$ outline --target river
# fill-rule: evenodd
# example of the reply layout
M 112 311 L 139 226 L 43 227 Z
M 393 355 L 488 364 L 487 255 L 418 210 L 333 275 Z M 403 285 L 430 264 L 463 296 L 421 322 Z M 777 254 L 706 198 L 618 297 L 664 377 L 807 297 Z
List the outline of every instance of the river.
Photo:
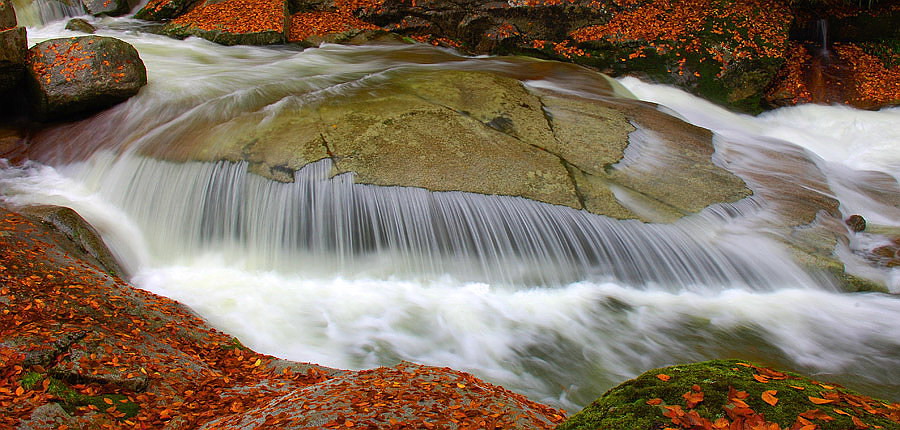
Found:
M 179 41 L 138 31 L 134 21 L 104 18 L 98 34 L 120 38 L 136 46 L 147 67 L 150 84 L 128 102 L 52 134 L 29 162 L 0 169 L 0 193 L 7 205 L 54 204 L 72 207 L 93 224 L 129 272 L 133 285 L 178 300 L 258 352 L 335 367 L 358 369 L 409 361 L 464 370 L 545 403 L 576 411 L 614 385 L 654 367 L 713 358 L 737 357 L 795 370 L 900 401 L 900 300 L 891 294 L 841 292 L 825 277 L 798 267 L 770 227 L 777 216 L 760 197 L 714 207 L 670 225 L 621 221 L 518 198 L 354 184 L 349 174 L 330 178 L 326 161 L 298 171 L 293 183 L 275 183 L 247 172 L 245 163 L 160 162 L 143 155 L 148 147 L 175 145 L 194 128 L 222 123 L 250 112 L 267 112 L 377 85 L 393 71 L 410 68 L 484 70 L 514 75 L 520 59 L 468 57 L 426 46 L 325 46 L 315 49 L 219 46 L 199 39 Z M 900 228 L 900 108 L 866 111 L 838 106 L 803 106 L 778 109 L 756 117 L 732 113 L 674 88 L 622 78 L 620 92 L 661 104 L 660 109 L 715 132 L 716 160 L 738 174 L 773 171 L 772 180 L 753 185 L 777 193 L 779 184 L 805 183 L 810 180 L 773 152 L 804 154 L 824 173 L 824 183 L 840 202 L 842 215 L 859 214 L 876 224 Z M 852 251 L 877 245 L 882 237 L 848 233 L 848 244 L 838 251 L 850 271 L 885 283 L 893 293 L 900 293 L 900 269 L 872 269 Z M 561 66 L 539 79 L 523 79 L 527 86 L 592 96 L 579 70 Z M 30 45 L 46 39 L 76 35 L 63 29 L 64 20 L 28 28 Z M 373 243 L 372 228 L 385 232 Z

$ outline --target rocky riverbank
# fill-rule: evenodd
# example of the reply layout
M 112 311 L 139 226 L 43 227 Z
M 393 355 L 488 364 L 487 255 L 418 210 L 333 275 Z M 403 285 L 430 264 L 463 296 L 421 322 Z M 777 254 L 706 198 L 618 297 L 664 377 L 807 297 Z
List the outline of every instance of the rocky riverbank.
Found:
M 0 216 L 0 304 L 0 425 L 4 428 L 35 429 L 84 428 L 154 428 L 177 429 L 214 428 L 383 428 L 406 429 L 439 428 L 552 428 L 564 419 L 566 413 L 540 404 L 462 372 L 408 363 L 358 372 L 326 368 L 314 364 L 290 362 L 250 351 L 236 339 L 214 330 L 179 303 L 135 288 L 100 268 L 111 264 L 85 251 L 102 245 L 89 225 L 71 213 L 60 223 L 59 211 L 44 209 L 29 216 L 3 210 Z

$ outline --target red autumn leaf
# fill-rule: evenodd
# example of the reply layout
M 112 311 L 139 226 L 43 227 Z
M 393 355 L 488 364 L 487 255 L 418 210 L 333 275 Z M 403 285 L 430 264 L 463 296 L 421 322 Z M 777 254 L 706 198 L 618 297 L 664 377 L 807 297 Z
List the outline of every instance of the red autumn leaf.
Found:
M 761 397 L 763 401 L 772 406 L 774 406 L 778 403 L 779 399 L 775 395 L 777 394 L 777 390 L 767 390 L 762 393 Z
M 657 374 L 656 377 L 662 381 L 666 382 L 670 380 L 671 378 L 671 376 L 664 374 Z
M 660 398 L 656 398 L 646 401 L 646 404 L 656 406 L 654 405 L 659 405 L 664 401 Z

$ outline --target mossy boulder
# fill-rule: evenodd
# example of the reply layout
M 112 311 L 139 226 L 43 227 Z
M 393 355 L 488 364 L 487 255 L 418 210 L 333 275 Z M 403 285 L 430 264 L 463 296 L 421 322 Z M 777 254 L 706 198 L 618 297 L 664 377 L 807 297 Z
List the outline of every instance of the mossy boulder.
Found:
M 761 426 L 776 424 L 783 429 L 813 425 L 822 430 L 875 428 L 894 429 L 900 427 L 900 404 L 874 399 L 835 384 L 819 382 L 795 373 L 775 370 L 757 364 L 735 360 L 715 360 L 704 362 L 654 369 L 612 388 L 597 400 L 559 426 L 557 430 L 594 429 L 642 429 L 685 428 L 700 429 L 752 427 L 728 427 L 737 422 L 744 425 L 753 423 L 759 426 L 754 428 L 777 428 Z
M 29 101 L 37 117 L 44 120 L 60 118 L 104 109 L 121 102 L 136 94 L 147 82 L 146 68 L 134 47 L 120 39 L 98 36 L 83 36 L 70 38 L 46 40 L 29 49 L 26 61 Z

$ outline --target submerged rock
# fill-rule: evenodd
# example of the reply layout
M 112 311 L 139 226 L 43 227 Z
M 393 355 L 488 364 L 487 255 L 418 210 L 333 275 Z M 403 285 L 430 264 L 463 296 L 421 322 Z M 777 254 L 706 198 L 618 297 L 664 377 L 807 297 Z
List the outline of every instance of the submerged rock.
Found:
M 136 50 L 130 44 L 114 38 L 98 36 L 85 36 L 63 39 L 54 39 L 41 42 L 30 49 L 27 58 L 27 72 L 30 102 L 38 118 L 53 119 L 104 109 L 121 102 L 136 94 L 147 82 L 146 69 Z
M 190 36 L 200 37 L 224 45 L 263 45 L 280 44 L 286 42 L 290 19 L 286 1 L 282 0 L 230 0 L 218 1 L 210 0 L 172 21 L 162 28 L 163 33 L 173 37 L 182 38 Z
M 76 18 L 68 21 L 65 28 L 68 30 L 82 32 L 82 33 L 93 34 L 96 30 L 94 26 L 89 23 L 84 19 Z
M 804 426 L 825 430 L 876 428 L 896 428 L 900 422 L 900 403 L 891 403 L 866 396 L 835 384 L 818 382 L 796 373 L 779 371 L 739 360 L 715 360 L 651 370 L 606 392 L 603 396 L 559 426 L 558 430 L 593 429 L 732 428 L 800 428 Z

